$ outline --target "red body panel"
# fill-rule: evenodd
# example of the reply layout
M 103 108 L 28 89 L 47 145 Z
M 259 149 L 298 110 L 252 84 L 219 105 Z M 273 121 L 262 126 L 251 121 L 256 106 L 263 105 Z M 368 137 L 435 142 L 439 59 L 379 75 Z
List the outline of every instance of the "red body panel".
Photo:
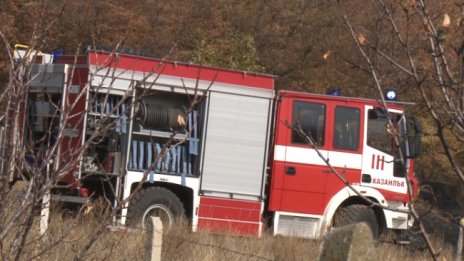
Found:
M 327 184 L 329 184 L 327 187 L 326 192 L 325 205 L 327 205 L 333 196 L 343 188 L 346 186 L 335 174 L 331 173 L 327 176 Z M 339 173 L 343 173 L 343 177 L 351 184 L 356 184 L 360 182 L 361 175 L 361 171 L 357 169 L 350 169 L 336 168 L 336 169 Z
M 201 230 L 205 230 L 217 232 L 230 232 L 243 235 L 259 235 L 261 226 L 261 202 L 219 198 L 201 197 L 198 215 L 199 216 L 198 223 L 198 228 Z
M 224 83 L 233 84 L 258 88 L 270 89 L 274 89 L 274 77 L 269 75 L 250 73 L 245 73 L 245 72 L 194 65 L 157 60 L 152 58 L 134 56 L 122 54 L 115 55 L 107 52 L 89 52 L 89 62 L 91 65 L 106 66 L 128 70 L 133 70 L 141 72 L 154 73 L 185 78 L 197 79 Z

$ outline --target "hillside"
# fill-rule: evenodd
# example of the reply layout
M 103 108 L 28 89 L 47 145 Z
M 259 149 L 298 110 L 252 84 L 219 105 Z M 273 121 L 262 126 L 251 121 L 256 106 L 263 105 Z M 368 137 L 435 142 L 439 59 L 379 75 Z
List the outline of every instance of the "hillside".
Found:
M 446 256 L 450 259 L 457 240 L 458 221 L 464 214 L 464 7 L 462 1 L 367 0 L 355 1 L 247 0 L 243 1 L 213 0 L 196 1 L 118 0 L 99 1 L 31 0 L 4 0 L 0 6 L 0 98 L 1 120 L 22 111 L 29 83 L 24 71 L 12 57 L 15 44 L 20 43 L 45 53 L 83 54 L 87 49 L 105 50 L 182 62 L 275 75 L 276 90 L 293 90 L 314 93 L 325 93 L 329 88 L 338 87 L 344 96 L 380 100 L 385 89 L 396 89 L 399 95 L 398 102 L 404 103 L 408 115 L 418 118 L 421 122 L 422 154 L 414 163 L 415 173 L 422 185 L 420 198 L 417 205 L 420 218 L 438 246 L 444 245 Z M 39 227 L 34 209 L 39 207 L 44 190 L 29 183 L 31 194 L 36 196 L 35 202 L 19 203 L 11 198 L 8 204 L 0 203 L 0 209 L 21 209 L 27 215 L 16 228 L 17 235 L 24 235 L 22 239 L 5 238 L 15 214 L 4 211 L 0 215 L 0 252 L 4 259 L 10 259 L 13 252 L 17 260 L 36 258 L 61 259 L 69 255 L 81 259 L 87 258 L 79 255 L 91 249 L 93 259 L 103 259 L 118 256 L 125 256 L 119 259 L 141 259 L 141 254 L 134 244 L 120 251 L 120 239 L 127 236 L 132 241 L 143 241 L 137 233 L 124 231 L 110 232 L 101 226 L 120 211 L 116 209 L 101 222 L 83 214 L 83 219 L 56 214 L 53 238 L 54 243 L 40 250 L 40 236 L 27 237 L 29 230 Z M 215 260 L 224 255 L 230 255 L 230 259 L 273 260 L 295 259 L 315 255 L 320 242 L 267 236 L 262 239 L 231 237 L 214 234 L 191 234 L 182 228 L 171 237 L 167 236 L 166 259 L 189 259 L 189 248 L 194 249 L 196 260 Z M 413 259 L 426 257 L 425 245 L 416 230 L 406 234 L 414 242 L 408 247 L 379 243 L 378 250 L 387 254 L 394 252 L 388 259 Z M 5 182 L 11 173 L 20 173 L 25 167 L 17 165 L 2 173 L 0 181 L 0 198 L 10 197 L 12 192 Z M 27 151 L 11 156 L 23 159 Z M 8 141 L 16 146 L 13 133 Z M 63 228 L 68 226 L 80 231 L 70 231 Z M 61 251 L 55 245 L 64 245 L 65 251 Z M 16 122 L 5 122 L 11 126 L 17 126 Z M 43 172 L 44 166 L 35 166 Z M 39 179 L 37 183 L 42 184 L 45 180 Z M 96 248 L 105 249 L 101 254 Z M 38 94 L 38 100 L 45 98 Z

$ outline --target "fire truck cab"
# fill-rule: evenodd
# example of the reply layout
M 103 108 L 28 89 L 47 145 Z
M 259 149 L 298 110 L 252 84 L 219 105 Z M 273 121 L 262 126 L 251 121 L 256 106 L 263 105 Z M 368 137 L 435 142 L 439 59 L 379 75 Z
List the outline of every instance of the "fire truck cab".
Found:
M 269 210 L 274 212 L 274 234 L 294 233 L 307 237 L 318 237 L 324 234 L 333 224 L 350 222 L 346 217 L 355 216 L 369 223 L 372 229 L 379 232 L 383 229 L 406 229 L 412 222 L 407 212 L 407 204 L 410 200 L 408 190 L 407 177 L 417 193 L 418 185 L 413 172 L 413 158 L 417 154 L 419 143 L 409 144 L 407 139 L 403 139 L 400 148 L 396 147 L 393 135 L 388 133 L 388 118 L 392 120 L 394 127 L 402 132 L 402 137 L 407 137 L 406 129 L 413 127 L 414 136 L 419 127 L 415 120 L 406 118 L 401 107 L 394 104 L 388 104 L 387 113 L 379 101 L 356 98 L 283 91 L 279 93 L 276 118 L 274 149 L 270 189 Z M 405 213 L 397 212 L 376 207 L 370 208 L 367 203 L 332 172 L 330 165 L 352 185 L 359 193 L 382 206 L 400 209 Z M 297 123 L 316 143 L 317 148 L 308 145 L 307 141 L 292 128 Z M 400 149 L 407 156 L 404 166 L 399 159 Z

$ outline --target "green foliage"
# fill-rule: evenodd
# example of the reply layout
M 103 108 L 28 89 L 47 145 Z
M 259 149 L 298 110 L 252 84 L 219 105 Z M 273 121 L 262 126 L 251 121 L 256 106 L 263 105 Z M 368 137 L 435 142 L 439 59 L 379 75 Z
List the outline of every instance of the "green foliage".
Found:
M 257 72 L 264 72 L 264 67 L 260 64 L 253 37 L 249 35 L 245 35 L 237 33 L 231 33 L 223 37 L 210 40 L 205 38 L 198 41 L 196 48 L 192 53 L 193 62 L 213 66 Z

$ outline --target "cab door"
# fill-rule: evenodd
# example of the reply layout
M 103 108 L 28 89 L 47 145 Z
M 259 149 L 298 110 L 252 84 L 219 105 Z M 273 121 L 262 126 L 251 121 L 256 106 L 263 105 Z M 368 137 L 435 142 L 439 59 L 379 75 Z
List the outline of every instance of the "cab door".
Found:
M 404 169 L 397 159 L 397 150 L 392 136 L 388 132 L 388 120 L 382 109 L 370 106 L 366 106 L 365 116 L 367 120 L 365 128 L 366 130 L 366 137 L 364 147 L 362 173 L 362 177 L 361 184 L 365 186 L 372 187 L 383 190 L 387 200 L 407 200 L 407 189 L 406 180 L 404 176 Z M 389 116 L 392 120 L 393 124 L 397 125 L 401 118 L 401 111 L 389 110 Z
M 363 105 L 355 103 L 349 103 L 338 101 L 332 101 L 329 113 L 330 117 L 333 122 L 330 126 L 330 137 L 328 141 L 330 143 L 328 159 L 331 166 L 346 180 L 352 184 L 359 184 L 360 182 L 363 157 L 363 152 L 362 141 L 364 136 L 362 129 L 364 119 L 362 114 L 363 110 Z M 333 196 L 346 186 L 344 182 L 331 171 L 327 178 L 328 184 L 326 202 L 329 202 Z
M 304 132 L 310 136 L 316 143 L 323 156 L 327 157 L 326 141 L 327 131 L 326 125 L 327 111 L 327 105 L 322 101 L 292 97 L 283 99 L 278 112 L 276 140 L 273 171 L 273 177 L 271 187 L 271 199 L 270 206 L 271 210 L 275 210 L 298 213 L 321 215 L 324 210 L 324 201 L 326 190 L 326 179 L 328 168 L 325 163 L 318 155 L 317 151 L 309 144 L 294 130 L 290 127 L 296 128 L 299 124 Z

